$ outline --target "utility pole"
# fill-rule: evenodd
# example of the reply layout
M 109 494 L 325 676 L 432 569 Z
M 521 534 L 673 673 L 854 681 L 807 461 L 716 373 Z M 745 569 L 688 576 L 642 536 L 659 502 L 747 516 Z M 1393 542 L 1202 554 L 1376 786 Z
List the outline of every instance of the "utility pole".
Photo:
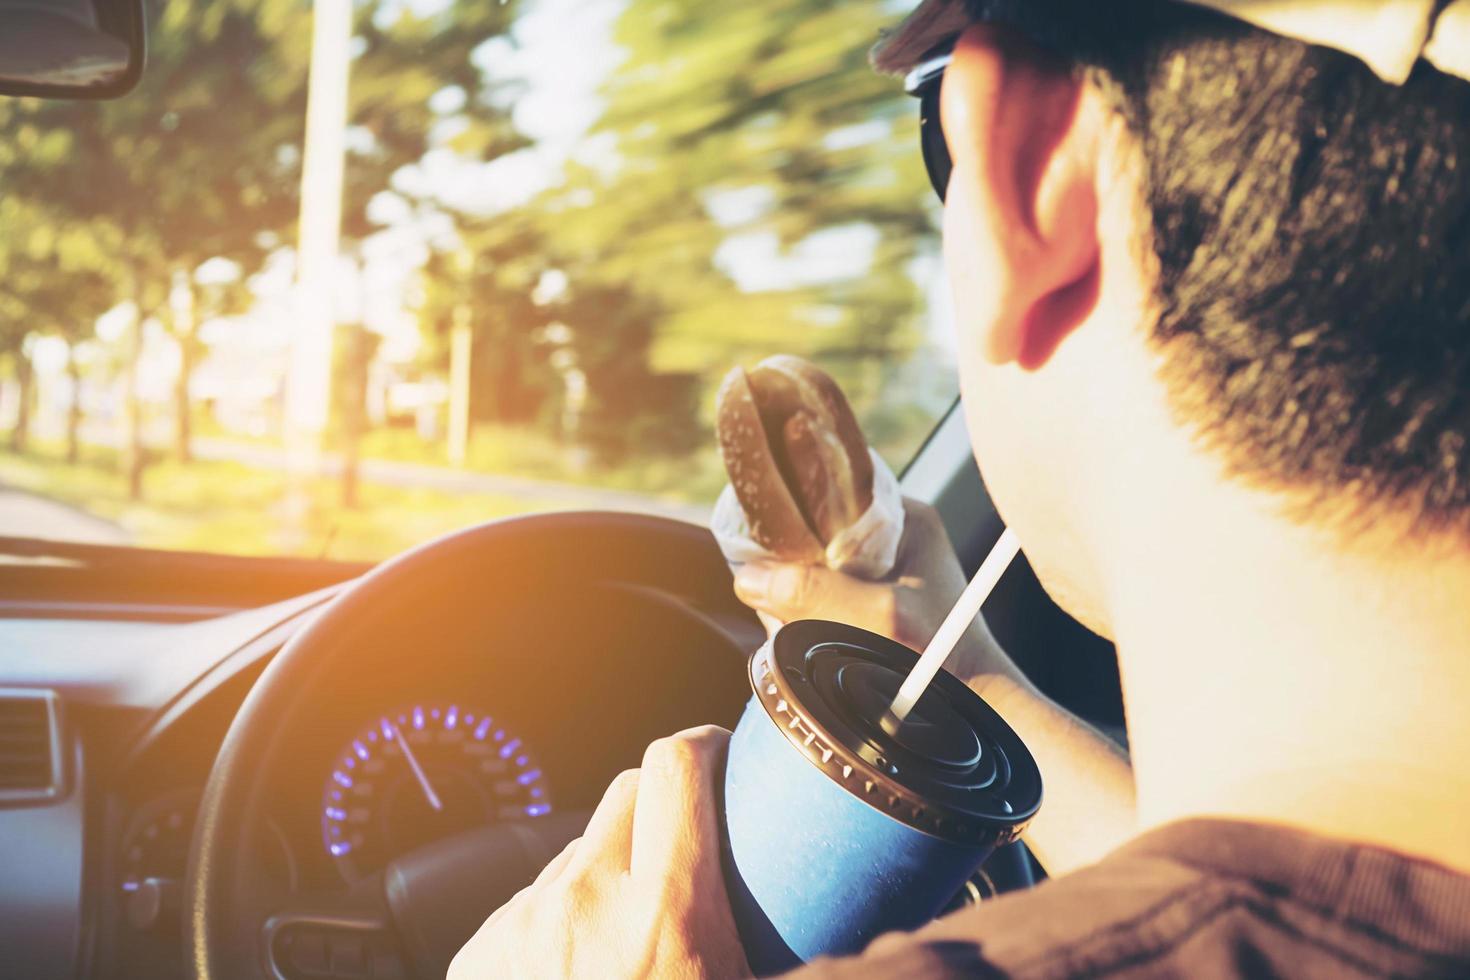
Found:
M 333 303 L 340 235 L 353 0 L 314 0 L 312 49 L 307 103 L 295 289 L 295 320 L 284 394 L 285 434 L 291 472 L 290 509 L 296 533 L 304 536 L 309 481 L 318 469 L 329 409 L 332 375 Z

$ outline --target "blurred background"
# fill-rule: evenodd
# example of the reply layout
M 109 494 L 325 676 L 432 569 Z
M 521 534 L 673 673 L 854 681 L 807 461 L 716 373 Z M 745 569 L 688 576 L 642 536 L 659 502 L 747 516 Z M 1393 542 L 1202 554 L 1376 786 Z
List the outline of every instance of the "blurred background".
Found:
M 377 558 L 456 527 L 506 514 L 565 508 L 637 509 L 703 521 L 724 480 L 711 429 L 714 390 L 729 367 L 783 351 L 811 357 L 844 384 L 871 440 L 896 469 L 910 458 L 957 393 L 936 237 L 938 213 L 919 158 L 915 104 L 867 66 L 867 48 L 904 10 L 892 2 L 792 0 L 360 0 L 351 6 L 340 238 L 302 284 L 298 251 L 312 30 L 309 0 L 175 0 L 151 6 L 150 63 L 139 90 L 115 103 L 0 101 L 0 534 L 240 553 Z M 320 413 L 292 414 L 303 367 L 319 381 Z M 316 323 L 325 342 L 302 346 Z

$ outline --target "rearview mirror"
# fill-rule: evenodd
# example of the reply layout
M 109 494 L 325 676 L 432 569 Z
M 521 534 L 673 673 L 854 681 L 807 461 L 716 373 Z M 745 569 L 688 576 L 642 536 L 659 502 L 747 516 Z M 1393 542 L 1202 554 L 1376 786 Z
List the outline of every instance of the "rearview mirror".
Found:
M 57 98 L 104 99 L 123 95 L 134 87 L 143 69 L 145 46 L 143 0 L 0 0 L 0 94 Z

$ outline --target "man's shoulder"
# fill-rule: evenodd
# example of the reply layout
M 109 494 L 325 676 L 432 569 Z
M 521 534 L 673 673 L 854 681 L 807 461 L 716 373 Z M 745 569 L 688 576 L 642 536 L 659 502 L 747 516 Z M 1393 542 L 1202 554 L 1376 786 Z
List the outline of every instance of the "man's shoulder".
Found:
M 1089 868 L 1045 882 L 1035 888 L 964 908 L 911 935 L 883 937 L 870 948 L 866 957 L 874 957 L 878 968 L 892 955 L 892 966 L 916 945 L 938 948 L 921 955 L 921 961 L 937 953 L 935 977 L 980 969 L 1010 976 L 1079 976 L 1111 971 L 1126 962 L 1154 955 L 1195 924 L 1231 901 L 1237 885 L 1171 859 L 1154 855 L 1115 855 Z M 906 968 L 892 972 L 923 976 Z
M 1114 977 L 1272 975 L 1311 976 L 1470 975 L 1470 877 L 1385 851 L 1329 841 L 1282 828 L 1204 820 L 1177 824 L 1143 836 L 1094 866 L 1032 889 L 961 910 L 911 934 L 884 936 L 858 959 L 827 964 L 833 974 L 921 977 L 978 976 L 1050 977 L 1107 976 Z

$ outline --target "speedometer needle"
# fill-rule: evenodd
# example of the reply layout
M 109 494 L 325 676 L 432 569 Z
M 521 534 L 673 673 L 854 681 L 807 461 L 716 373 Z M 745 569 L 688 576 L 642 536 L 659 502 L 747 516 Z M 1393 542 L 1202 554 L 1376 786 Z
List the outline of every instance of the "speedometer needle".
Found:
M 435 811 L 443 811 L 442 803 L 433 789 L 407 741 L 395 723 L 388 723 L 402 750 L 404 756 L 423 791 L 428 802 Z

